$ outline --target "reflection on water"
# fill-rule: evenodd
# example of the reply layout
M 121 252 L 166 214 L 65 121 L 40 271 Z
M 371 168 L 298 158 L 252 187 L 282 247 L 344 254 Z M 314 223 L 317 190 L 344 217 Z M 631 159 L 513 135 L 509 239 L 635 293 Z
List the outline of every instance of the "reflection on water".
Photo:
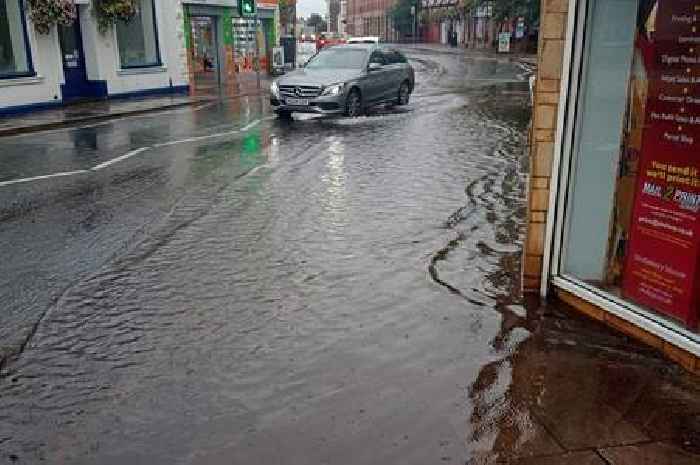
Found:
M 344 141 L 334 136 L 327 139 L 328 147 L 327 172 L 321 176 L 321 180 L 326 186 L 326 193 L 321 196 L 321 201 L 325 204 L 329 217 L 330 224 L 337 228 L 343 226 L 347 217 L 346 214 L 346 196 L 344 164 Z

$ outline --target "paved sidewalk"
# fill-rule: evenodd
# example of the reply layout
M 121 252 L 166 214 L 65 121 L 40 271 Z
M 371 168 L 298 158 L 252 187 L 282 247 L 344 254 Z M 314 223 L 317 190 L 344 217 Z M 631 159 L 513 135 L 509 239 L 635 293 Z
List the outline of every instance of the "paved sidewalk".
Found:
M 482 370 L 467 392 L 474 405 L 471 421 L 473 431 L 468 441 L 478 446 L 468 465 L 506 464 L 518 465 L 700 465 L 700 379 L 668 361 L 659 353 L 575 312 L 565 304 L 554 301 L 542 306 L 537 302 L 527 306 L 527 315 L 505 312 L 503 337 L 493 342 L 495 347 L 518 345 L 510 356 L 496 360 Z M 530 337 L 518 343 L 525 329 L 531 332 Z
M 171 95 L 136 98 L 104 100 L 80 103 L 12 115 L 0 116 L 0 137 L 67 127 L 129 116 L 173 109 L 181 107 L 198 105 L 207 102 L 225 99 L 240 98 L 255 95 L 262 95 L 266 93 L 272 80 L 269 76 L 261 73 L 259 89 L 257 83 L 257 79 L 254 73 L 245 73 L 238 77 L 232 86 L 210 86 L 198 89 L 194 89 L 191 95 Z
M 17 114 L 0 117 L 0 136 L 5 136 L 73 126 L 79 124 L 102 121 L 127 116 L 171 109 L 198 104 L 211 100 L 211 97 L 200 96 L 194 97 L 183 95 L 164 96 L 124 99 L 105 100 L 81 103 Z
M 498 53 L 494 48 L 466 48 L 462 46 L 458 47 L 452 47 L 447 45 L 428 43 L 419 43 L 415 44 L 396 44 L 399 46 L 406 49 L 427 50 L 432 52 L 443 53 L 458 55 L 464 55 L 470 57 L 481 57 L 528 63 L 535 66 L 537 62 L 537 55 L 517 52 L 503 53 Z

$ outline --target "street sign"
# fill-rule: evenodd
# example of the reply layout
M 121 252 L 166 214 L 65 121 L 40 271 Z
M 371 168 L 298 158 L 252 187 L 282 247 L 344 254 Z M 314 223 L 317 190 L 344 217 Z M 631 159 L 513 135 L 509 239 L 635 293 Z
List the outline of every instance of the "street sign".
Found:
M 251 17 L 255 16 L 256 12 L 256 4 L 255 0 L 239 0 L 238 3 L 240 16 L 245 17 Z

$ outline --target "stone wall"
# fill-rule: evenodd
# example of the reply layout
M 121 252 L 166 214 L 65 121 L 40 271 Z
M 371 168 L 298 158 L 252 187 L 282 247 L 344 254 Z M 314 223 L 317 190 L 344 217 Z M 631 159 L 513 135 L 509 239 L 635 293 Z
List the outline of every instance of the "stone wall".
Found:
M 530 177 L 527 235 L 524 253 L 523 274 L 524 291 L 534 292 L 539 291 L 543 259 L 546 218 L 549 204 L 549 189 L 554 149 L 554 137 L 556 125 L 563 65 L 562 64 L 569 4 L 567 0 L 541 0 L 541 18 L 540 39 L 538 47 L 538 70 L 535 84 L 530 159 Z

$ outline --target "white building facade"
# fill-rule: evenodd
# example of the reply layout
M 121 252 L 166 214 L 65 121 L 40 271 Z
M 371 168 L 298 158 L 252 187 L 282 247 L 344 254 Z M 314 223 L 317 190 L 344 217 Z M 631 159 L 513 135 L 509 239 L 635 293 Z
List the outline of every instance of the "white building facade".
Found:
M 30 20 L 29 5 L 23 0 L 0 0 L 0 114 L 9 114 L 56 105 L 87 98 L 107 98 L 162 93 L 187 92 L 189 86 L 182 3 L 178 0 L 137 0 L 137 15 L 128 23 L 119 22 L 103 31 L 99 29 L 90 0 L 75 0 L 78 16 L 71 26 L 52 26 L 47 34 L 38 32 Z

